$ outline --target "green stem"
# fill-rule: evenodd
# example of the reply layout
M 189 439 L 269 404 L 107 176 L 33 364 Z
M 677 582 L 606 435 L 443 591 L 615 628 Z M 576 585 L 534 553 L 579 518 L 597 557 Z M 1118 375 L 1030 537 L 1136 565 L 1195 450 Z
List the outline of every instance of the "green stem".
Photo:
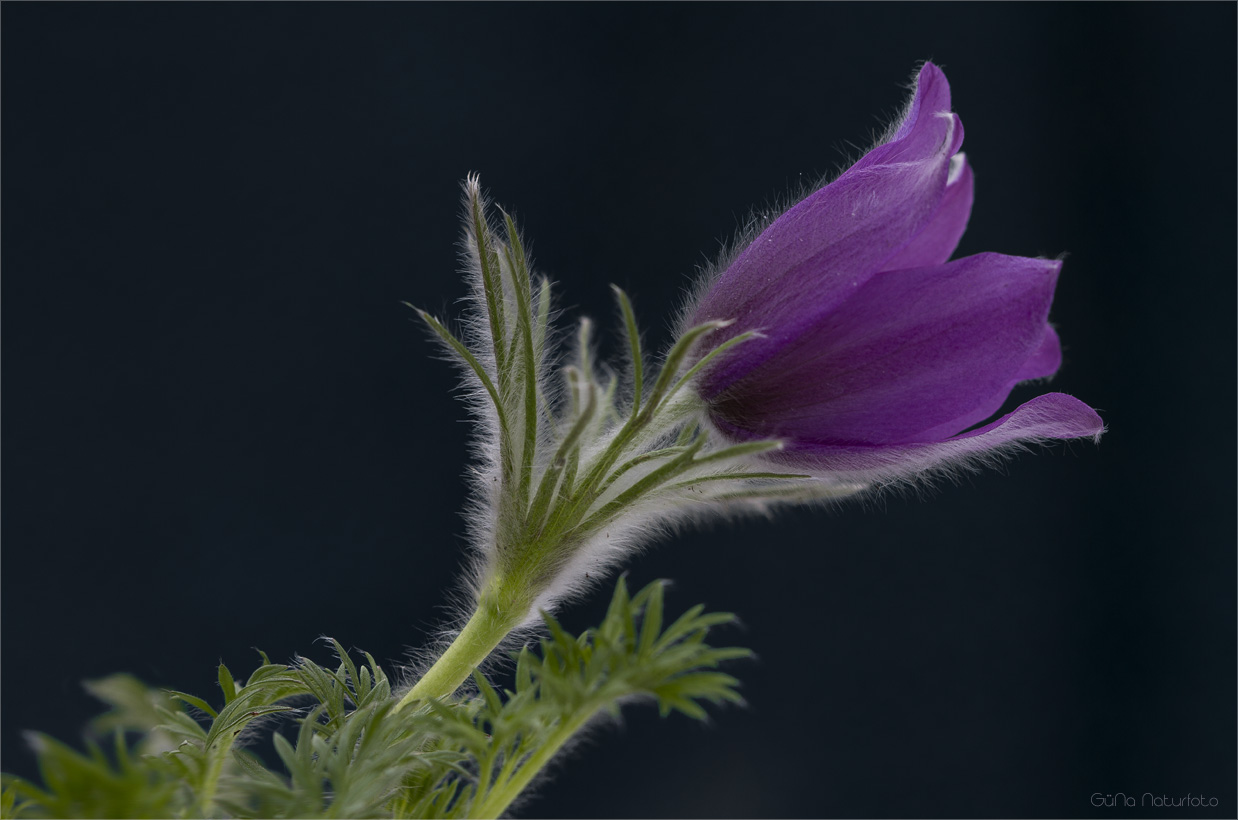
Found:
M 395 707 L 396 712 L 414 701 L 449 697 L 460 686 L 521 620 L 526 610 L 502 605 L 497 596 L 483 592 L 477 609 L 449 647 Z
M 230 742 L 220 737 L 211 748 L 206 750 L 206 762 L 201 784 L 198 791 L 199 807 L 203 817 L 211 817 L 213 813 L 213 803 L 218 786 L 218 782 L 223 770 L 224 759 L 231 747 Z
M 498 818 L 523 791 L 568 740 L 588 722 L 596 712 L 596 708 L 581 713 L 562 724 L 528 757 L 511 778 L 496 784 L 480 803 L 471 807 L 469 818 Z

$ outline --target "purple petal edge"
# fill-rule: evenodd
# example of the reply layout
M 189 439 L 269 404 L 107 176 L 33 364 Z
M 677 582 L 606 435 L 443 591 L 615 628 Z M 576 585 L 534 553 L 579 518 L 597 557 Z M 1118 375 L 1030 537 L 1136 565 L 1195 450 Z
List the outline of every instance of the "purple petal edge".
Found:
M 796 449 L 793 443 L 776 457 L 778 461 L 829 479 L 866 481 L 911 478 L 926 471 L 990 457 L 1020 446 L 1057 440 L 1090 438 L 1097 443 L 1106 428 L 1095 410 L 1076 398 L 1062 393 L 1050 393 L 1029 400 L 1010 413 L 978 429 L 938 442 L 865 447 L 855 446 L 837 446 Z
M 917 235 L 907 242 L 903 247 L 882 263 L 881 267 L 886 270 L 944 264 L 951 257 L 966 229 L 974 201 L 974 176 L 965 154 L 959 153 L 952 157 L 946 188 L 936 213 Z

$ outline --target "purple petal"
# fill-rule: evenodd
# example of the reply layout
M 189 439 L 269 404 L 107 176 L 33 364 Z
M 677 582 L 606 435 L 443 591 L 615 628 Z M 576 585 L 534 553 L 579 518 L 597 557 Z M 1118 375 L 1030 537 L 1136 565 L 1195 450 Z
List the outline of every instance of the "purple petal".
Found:
M 949 110 L 949 87 L 939 69 L 929 63 L 923 68 L 909 112 L 892 140 L 874 149 L 835 181 L 814 193 L 777 219 L 738 255 L 705 295 L 689 321 L 692 325 L 715 319 L 734 319 L 736 324 L 712 338 L 715 345 L 745 330 L 761 330 L 769 339 L 746 343 L 710 376 L 717 386 L 724 386 L 746 370 L 756 367 L 818 316 L 846 300 L 900 250 L 914 241 L 941 211 L 954 156 L 962 139 L 962 125 Z M 956 213 L 964 203 L 952 199 L 940 242 L 927 236 L 917 246 L 928 248 L 920 253 L 940 253 L 940 247 L 958 240 L 951 233 L 967 222 Z M 958 173 L 957 182 L 967 184 Z M 964 188 L 958 194 L 966 201 Z
M 989 398 L 979 403 L 973 411 L 925 431 L 920 437 L 924 440 L 944 439 L 983 421 L 993 415 L 1004 403 L 1014 386 L 1020 382 L 1049 377 L 1057 371 L 1061 363 L 1060 341 L 1055 331 L 1046 323 L 1042 343 L 1012 378 Z
M 979 429 L 939 442 L 915 443 L 890 446 L 838 446 L 778 455 L 779 461 L 835 479 L 866 480 L 912 476 L 923 471 L 988 455 L 997 455 L 1016 446 L 1064 439 L 1091 438 L 1097 442 L 1104 431 L 1103 422 L 1094 410 L 1082 402 L 1066 394 L 1050 393 L 1032 399 L 1001 418 Z
M 942 264 L 948 260 L 956 248 L 967 226 L 974 201 L 974 181 L 972 171 L 963 153 L 953 156 L 946 188 L 937 212 L 912 240 L 883 263 L 884 269 L 911 268 Z
M 1060 262 L 983 253 L 936 267 L 883 272 L 873 277 L 839 308 L 819 315 L 812 326 L 778 347 L 762 367 L 744 373 L 725 389 L 712 394 L 708 375 L 701 387 L 719 426 L 730 432 L 747 431 L 749 437 L 784 436 L 792 449 L 849 444 L 884 445 L 941 439 L 995 413 L 1030 361 L 1036 374 L 1047 361 L 1046 323 Z
M 1053 375 L 1061 367 L 1062 355 L 1059 336 L 1051 326 L 1046 326 L 1045 335 L 1038 349 L 1024 364 L 1014 379 L 1016 383 L 1035 379 L 1046 378 Z

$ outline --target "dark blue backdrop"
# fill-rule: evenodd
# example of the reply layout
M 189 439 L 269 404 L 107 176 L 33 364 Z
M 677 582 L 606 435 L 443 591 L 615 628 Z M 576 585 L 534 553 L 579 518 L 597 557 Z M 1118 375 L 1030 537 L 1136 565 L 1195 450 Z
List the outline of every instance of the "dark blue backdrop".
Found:
M 1208 795 L 1219 807 L 1144 815 L 1235 816 L 1235 8 L 1234 4 L 831 5 L 3 4 L 3 769 L 31 773 L 20 731 L 37 728 L 71 740 L 96 708 L 78 682 L 124 669 L 154 684 L 209 694 L 220 658 L 242 675 L 257 655 L 328 657 L 315 638 L 326 633 L 395 664 L 436 626 L 459 563 L 467 423 L 451 393 L 455 380 L 399 300 L 447 312 L 464 290 L 455 273 L 459 182 L 470 170 L 521 217 L 541 269 L 558 280 L 567 314 L 611 318 L 610 282 L 627 287 L 658 346 L 692 274 L 751 208 L 838 167 L 897 109 L 918 60 L 935 59 L 950 77 L 977 180 L 976 212 L 959 253 L 1068 254 L 1053 315 L 1067 350 L 1055 387 L 1099 407 L 1111 429 L 1100 446 L 1068 445 L 935 491 L 675 536 L 630 564 L 631 582 L 675 578 L 674 610 L 700 602 L 741 614 L 746 628 L 720 638 L 754 647 L 760 661 L 735 665 L 750 705 L 717 711 L 709 727 L 635 707 L 561 764 L 526 813 L 548 816 L 1118 816 L 1089 802 L 1093 793 Z M 606 595 L 563 612 L 573 630 L 597 621 Z

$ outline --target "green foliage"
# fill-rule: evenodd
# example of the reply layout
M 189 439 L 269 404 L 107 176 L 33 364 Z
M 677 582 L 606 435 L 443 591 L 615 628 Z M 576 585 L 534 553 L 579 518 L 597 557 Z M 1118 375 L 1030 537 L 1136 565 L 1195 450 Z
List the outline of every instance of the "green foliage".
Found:
M 575 637 L 546 615 L 548 634 L 535 653 L 526 647 L 517 654 L 513 688 L 499 691 L 479 673 L 474 673 L 477 693 L 457 699 L 435 700 L 397 711 L 390 681 L 368 653 L 360 666 L 334 641 L 339 664 L 334 670 L 301 658 L 292 666 L 264 662 L 244 681 L 238 681 L 224 664 L 219 667 L 222 707 L 186 693 L 151 690 L 123 674 L 88 684 L 89 690 L 113 708 L 92 725 L 96 732 L 112 733 L 111 755 L 90 739 L 83 754 L 42 735 L 31 736 L 42 774 L 41 786 L 6 774 L 0 794 L 0 813 L 5 817 L 483 817 L 501 815 L 574 735 L 600 714 L 617 714 L 620 703 L 643 696 L 656 702 L 664 716 L 675 710 L 694 718 L 704 718 L 703 702 L 739 701 L 735 679 L 714 669 L 722 661 L 749 655 L 744 649 L 715 649 L 703 642 L 709 628 L 732 620 L 728 614 L 706 614 L 697 606 L 663 629 L 663 585 L 655 582 L 631 597 L 621 579 L 602 626 Z M 252 742 L 269 732 L 275 760 L 267 764 L 255 752 Z M 124 732 L 140 732 L 137 742 L 127 744 Z
M 94 741 L 87 739 L 85 755 L 43 734 L 30 734 L 30 741 L 38 756 L 43 788 L 20 779 L 5 776 L 1 806 L 6 817 L 97 818 L 151 818 L 175 816 L 180 813 L 177 784 L 167 777 L 163 767 L 149 764 L 147 759 L 136 757 L 127 747 L 122 734 L 116 733 L 114 742 L 115 760 L 111 761 Z
M 628 348 L 620 377 L 595 359 L 592 322 L 581 319 L 572 349 L 555 356 L 549 309 L 549 285 L 544 279 L 534 283 L 528 258 L 513 219 L 505 213 L 497 221 L 475 175 L 466 180 L 465 248 L 474 291 L 458 335 L 424 310 L 417 312 L 462 370 L 484 443 L 474 481 L 479 491 L 475 513 L 488 518 L 477 575 L 478 605 L 507 615 L 490 629 L 475 628 L 468 641 L 476 656 L 448 657 L 447 666 L 412 693 L 413 698 L 444 696 L 465 681 L 469 670 L 514 628 L 535 614 L 535 606 L 564 599 L 587 584 L 583 567 L 609 566 L 657 522 L 708 509 L 764 508 L 783 496 L 799 498 L 820 484 L 804 474 L 788 472 L 760 457 L 782 447 L 771 439 L 734 446 L 701 422 L 709 410 L 693 388 L 694 379 L 735 347 L 758 336 L 754 331 L 718 339 L 729 321 L 712 321 L 684 330 L 656 367 L 648 367 L 632 302 L 622 290 L 614 288 Z M 809 497 L 850 494 L 858 490 L 833 484 Z
M 449 744 L 467 753 L 472 774 L 452 795 L 434 794 L 425 803 L 402 806 L 409 816 L 466 817 L 498 816 L 526 787 L 563 744 L 599 713 L 617 714 L 620 702 L 642 696 L 656 700 L 663 715 L 676 710 L 696 719 L 706 716 L 700 701 L 739 701 L 734 677 L 711 670 L 724 660 L 748 656 L 745 649 L 714 649 L 703 642 L 709 627 L 732 620 L 731 614 L 704 614 L 697 606 L 662 631 L 663 585 L 655 582 L 631 597 L 620 579 L 603 625 L 574 638 L 554 619 L 544 615 L 550 636 L 542 641 L 539 654 L 524 648 L 516 658 L 515 689 L 502 696 L 479 674 L 474 675 L 479 695 L 465 704 L 434 703 L 432 709 L 442 722 L 440 731 Z

